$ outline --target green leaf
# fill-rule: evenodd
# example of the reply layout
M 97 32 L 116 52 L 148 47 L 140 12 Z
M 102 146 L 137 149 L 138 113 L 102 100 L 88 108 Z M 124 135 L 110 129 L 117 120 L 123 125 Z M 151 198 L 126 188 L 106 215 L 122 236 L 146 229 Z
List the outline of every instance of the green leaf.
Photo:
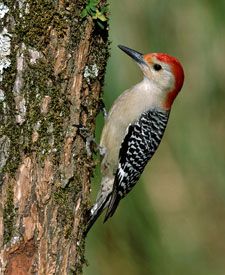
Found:
M 96 7 L 91 7 L 90 9 L 94 12 L 96 12 Z
M 104 6 L 101 8 L 101 13 L 104 14 L 108 12 L 109 6 L 108 4 Z
M 96 7 L 99 1 L 100 0 L 90 0 L 89 3 L 92 7 Z
M 81 13 L 81 18 L 83 18 L 87 16 L 88 14 L 87 10 L 85 9 L 83 9 Z
M 93 19 L 98 19 L 104 22 L 105 21 L 107 21 L 107 19 L 104 14 L 102 14 L 97 8 L 95 16 L 93 16 Z

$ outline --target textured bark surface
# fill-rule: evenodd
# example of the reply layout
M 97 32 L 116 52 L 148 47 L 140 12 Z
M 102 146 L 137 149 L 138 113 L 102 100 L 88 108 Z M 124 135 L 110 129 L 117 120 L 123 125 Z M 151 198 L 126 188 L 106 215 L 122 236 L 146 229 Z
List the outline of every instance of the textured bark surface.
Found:
M 80 13 L 86 6 L 86 1 L 68 1 L 64 0 L 54 1 L 47 0 L 23 1 L 7 0 L 0 6 L 1 28 L 0 41 L 5 47 L 1 53 L 0 71 L 1 75 L 0 100 L 0 208 L 0 274 L 81 274 L 84 261 L 84 241 L 81 236 L 84 229 L 84 217 L 89 201 L 89 193 L 90 181 L 94 166 L 93 158 L 87 155 L 84 138 L 76 125 L 84 125 L 90 134 L 94 133 L 96 115 L 99 111 L 101 92 L 108 53 L 108 39 L 107 22 L 103 22 L 103 28 L 98 27 L 97 20 L 88 15 L 82 19 Z M 106 5 L 106 1 L 100 1 L 99 8 Z

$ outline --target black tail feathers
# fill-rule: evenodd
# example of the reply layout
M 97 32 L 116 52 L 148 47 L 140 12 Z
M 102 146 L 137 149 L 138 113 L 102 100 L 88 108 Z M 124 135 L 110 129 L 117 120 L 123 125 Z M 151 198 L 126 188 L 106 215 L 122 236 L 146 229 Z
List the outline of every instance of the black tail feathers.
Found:
M 92 215 L 92 208 L 88 210 L 86 219 L 87 221 L 86 229 L 85 229 L 84 233 L 84 237 L 86 237 L 89 231 L 97 219 L 100 215 L 102 211 L 102 209 L 100 209 L 94 213 Z
M 104 199 L 100 197 L 97 202 L 93 205 L 91 209 L 88 210 L 86 218 L 87 222 L 86 228 L 84 232 L 84 237 L 86 237 L 89 231 L 102 212 L 107 206 L 108 204 L 108 207 L 104 220 L 105 223 L 108 219 L 108 218 L 112 217 L 115 211 L 116 210 L 121 199 L 121 195 L 120 197 L 115 191 L 113 194 L 109 194 Z M 110 197 L 111 195 L 111 199 Z
M 101 214 L 103 210 L 104 210 L 109 199 L 110 194 L 104 199 L 100 197 L 96 203 L 92 206 L 92 208 L 88 210 L 86 218 L 87 222 L 86 228 L 84 232 L 84 237 L 86 237 L 86 236 L 93 225 L 97 219 Z
M 116 210 L 121 199 L 121 195 L 120 197 L 116 192 L 114 192 L 111 197 L 109 205 L 105 216 L 104 221 L 105 222 L 111 217 L 112 217 Z

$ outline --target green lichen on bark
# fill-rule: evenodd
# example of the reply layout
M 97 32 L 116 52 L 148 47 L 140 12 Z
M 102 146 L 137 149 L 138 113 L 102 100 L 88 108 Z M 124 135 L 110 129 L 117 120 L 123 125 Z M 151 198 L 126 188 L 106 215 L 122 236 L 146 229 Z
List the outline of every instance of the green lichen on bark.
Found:
M 65 94 L 62 94 L 60 84 L 61 80 L 55 78 L 52 69 L 52 65 L 40 59 L 36 64 L 29 67 L 24 74 L 24 79 L 25 83 L 23 91 L 24 93 L 28 108 L 27 107 L 26 121 L 23 126 L 23 133 L 27 138 L 23 148 L 26 152 L 30 153 L 33 151 L 37 152 L 37 156 L 41 156 L 42 161 L 49 153 L 54 154 L 54 160 L 59 161 L 59 153 L 62 148 L 65 120 L 69 115 L 69 104 Z M 45 114 L 41 113 L 41 104 L 45 96 L 50 96 L 49 110 Z M 34 131 L 35 129 L 39 135 L 37 141 L 33 142 L 31 137 Z
M 70 13 L 63 9 L 63 10 L 58 9 L 58 7 L 53 1 L 49 0 L 41 0 L 35 1 L 31 0 L 27 0 L 23 5 L 22 11 L 20 10 L 23 14 L 23 19 L 18 21 L 20 22 L 16 27 L 17 38 L 25 43 L 25 44 L 35 48 L 41 51 L 45 50 L 46 47 L 49 42 L 49 33 L 52 27 L 58 30 L 58 32 L 63 34 L 63 32 L 66 27 L 68 23 L 68 17 Z M 28 12 L 25 10 L 28 9 Z
M 34 163 L 34 170 L 37 166 L 43 169 L 47 158 L 51 159 L 54 172 L 51 188 L 50 200 L 53 206 L 57 208 L 57 219 L 61 236 L 74 242 L 73 229 L 75 216 L 74 209 L 76 203 L 80 198 L 80 216 L 79 233 L 85 226 L 83 216 L 88 204 L 87 188 L 95 165 L 92 158 L 88 158 L 85 146 L 85 140 L 78 132 L 72 143 L 72 159 L 74 170 L 65 188 L 61 187 L 62 177 L 62 158 L 66 136 L 71 127 L 71 110 L 79 112 L 79 123 L 84 123 L 90 134 L 94 134 L 95 119 L 99 111 L 102 89 L 99 94 L 99 89 L 103 86 L 105 69 L 108 56 L 108 45 L 107 22 L 104 22 L 106 29 L 101 29 L 97 24 L 91 25 L 91 37 L 87 42 L 89 46 L 88 55 L 85 59 L 85 69 L 96 69 L 90 79 L 84 77 L 79 99 L 81 106 L 70 106 L 73 104 L 70 99 L 69 82 L 76 72 L 76 53 L 82 40 L 85 40 L 84 31 L 90 20 L 81 18 L 80 14 L 87 1 L 64 1 L 62 6 L 51 0 L 26 0 L 20 2 L 21 6 L 13 0 L 4 1 L 10 9 L 9 15 L 11 22 L 8 27 L 12 36 L 11 65 L 4 73 L 2 88 L 5 94 L 5 107 L 1 104 L 4 121 L 1 126 L 1 132 L 10 139 L 10 155 L 2 172 L 15 180 L 18 169 L 22 163 L 24 157 L 29 156 Z M 3 214 L 4 224 L 4 242 L 8 243 L 15 234 L 14 222 L 18 215 L 14 205 L 14 185 L 8 185 L 6 192 L 6 201 Z M 66 59 L 66 69 L 55 74 L 55 65 L 56 53 L 60 45 L 65 45 Z M 80 274 L 85 261 L 84 256 L 84 248 L 85 242 L 79 235 L 78 255 L 74 274 Z M 26 109 L 24 115 L 24 120 L 21 124 L 15 120 L 18 113 L 15 97 L 19 94 L 24 100 Z M 22 81 L 21 89 L 15 93 L 14 88 L 15 82 L 18 75 L 18 55 L 23 55 L 24 66 L 20 77 Z M 41 107 L 46 96 L 50 98 L 48 110 L 43 112 Z M 35 61 L 31 62 L 31 50 L 41 53 Z M 33 194 L 34 202 L 36 199 L 36 189 Z M 105 5 L 106 1 L 100 1 L 99 5 Z M 68 38 L 68 43 L 64 43 L 64 38 Z M 56 38 L 52 38 L 52 29 Z M 38 136 L 35 140 L 34 138 L 35 131 Z M 78 73 L 84 76 L 84 71 Z M 39 208 L 43 207 L 40 202 Z
M 3 134 L 8 134 L 12 143 L 12 157 L 15 161 L 6 164 L 5 171 L 14 171 L 21 157 L 21 152 L 25 152 L 29 153 L 35 150 L 41 151 L 44 157 L 52 148 L 58 158 L 62 143 L 64 118 L 69 116 L 68 100 L 64 94 L 60 93 L 61 84 L 64 80 L 60 74 L 56 80 L 53 75 L 53 69 L 52 64 L 48 61 L 52 59 L 48 55 L 40 59 L 36 64 L 28 66 L 23 74 L 24 87 L 21 92 L 26 100 L 27 107 L 26 116 L 26 121 L 21 127 L 16 124 L 14 120 L 15 112 L 15 105 L 14 96 L 12 92 L 16 74 L 16 52 L 12 52 L 12 64 L 5 74 L 4 87 L 9 114 L 7 127 L 3 128 Z M 55 28 L 60 38 L 63 39 L 64 31 L 66 24 L 70 24 L 71 28 L 72 38 L 69 47 L 73 52 L 82 37 L 83 30 L 85 26 L 85 20 L 80 19 L 80 12 L 86 1 L 77 1 L 76 4 L 67 1 L 67 9 L 61 10 L 56 8 L 51 0 L 44 0 L 34 1 L 28 0 L 24 2 L 22 10 L 14 6 L 14 1 L 7 0 L 6 3 L 11 9 L 11 13 L 17 23 L 12 40 L 12 49 L 15 49 L 14 45 L 19 45 L 22 43 L 37 50 L 44 51 L 49 42 L 49 34 L 50 28 Z M 104 68 L 108 56 L 107 43 L 107 36 L 103 35 L 105 32 L 95 25 L 94 36 L 96 37 L 91 44 L 90 54 L 87 66 L 95 64 L 101 74 L 97 76 L 102 86 Z M 51 96 L 51 105 L 50 112 L 44 117 L 40 113 L 40 101 L 47 95 Z M 83 100 L 83 107 L 87 112 L 91 108 L 96 108 L 97 100 L 91 93 L 88 99 Z M 32 144 L 31 139 L 33 128 L 37 123 L 40 123 L 39 133 L 40 137 L 36 143 Z M 58 139 L 54 141 L 54 148 L 49 147 L 49 125 L 52 121 L 53 135 Z M 18 137 L 25 136 L 25 140 L 20 140 L 20 147 L 18 151 Z M 26 6 L 31 12 L 25 13 Z M 30 59 L 26 51 L 25 58 Z M 20 13 L 24 14 L 20 19 Z M 93 123 L 93 116 L 90 122 Z
M 21 158 L 22 152 L 30 153 L 35 150 L 41 151 L 44 155 L 49 152 L 49 134 L 48 129 L 50 122 L 56 121 L 52 134 L 59 140 L 54 140 L 55 146 L 55 152 L 59 152 L 62 140 L 62 122 L 64 117 L 68 115 L 68 109 L 67 99 L 60 92 L 60 78 L 56 81 L 53 76 L 51 60 L 49 57 L 43 58 L 33 65 L 29 64 L 29 55 L 27 51 L 24 52 L 24 59 L 28 65 L 23 74 L 23 80 L 24 84 L 21 91 L 21 95 L 26 99 L 26 122 L 20 126 L 15 121 L 15 111 L 16 107 L 14 98 L 13 89 L 17 72 L 16 55 L 18 47 L 22 42 L 28 47 L 33 47 L 37 50 L 44 50 L 49 42 L 49 28 L 53 26 L 57 26 L 57 31 L 60 32 L 67 22 L 66 16 L 58 20 L 54 19 L 59 17 L 59 13 L 56 12 L 52 1 L 41 0 L 37 1 L 24 1 L 23 8 L 18 8 L 18 2 L 8 0 L 4 2 L 10 7 L 10 14 L 17 23 L 11 30 L 12 35 L 11 65 L 4 74 L 4 80 L 2 86 L 6 96 L 6 110 L 3 110 L 3 104 L 1 104 L 1 113 L 6 113 L 7 123 L 1 125 L 1 132 L 9 137 L 11 141 L 10 160 L 4 168 L 4 172 L 9 172 L 13 174 Z M 40 110 L 40 101 L 47 95 L 51 96 L 51 105 L 50 112 L 45 116 L 41 115 Z M 32 144 L 31 139 L 33 128 L 40 121 L 40 138 L 37 143 Z M 25 7 L 33 12 L 25 13 Z M 57 25 L 55 22 L 61 22 Z M 19 137 L 25 137 L 22 139 Z
M 3 210 L 3 214 L 4 230 L 4 234 L 3 238 L 4 240 L 4 244 L 8 243 L 11 239 L 12 238 L 15 231 L 14 224 L 14 219 L 16 214 L 16 210 L 14 206 L 13 198 L 14 196 L 13 187 L 14 186 L 10 185 L 7 187 L 6 194 L 6 199 L 5 206 Z
M 77 266 L 78 275 L 79 274 L 83 273 L 82 272 L 83 265 L 87 264 L 85 265 L 89 264 L 88 263 L 84 255 L 85 255 L 85 240 L 83 239 L 82 238 L 80 244 L 79 242 L 78 251 L 80 256 L 79 263 Z
M 7 136 L 10 140 L 10 147 L 8 160 L 6 164 L 2 169 L 2 173 L 9 172 L 11 171 L 13 174 L 18 165 L 20 158 L 20 152 L 18 149 L 18 138 L 20 135 L 20 130 L 18 126 L 15 121 L 15 108 L 16 110 L 15 104 L 13 92 L 12 92 L 15 81 L 16 75 L 16 54 L 12 48 L 10 57 L 11 65 L 3 74 L 3 81 L 1 84 L 1 88 L 4 92 L 5 98 L 1 105 L 0 112 L 0 134 Z M 14 41 L 13 37 L 11 41 Z
M 73 205 L 77 198 L 77 196 L 81 191 L 81 187 L 79 183 L 77 182 L 71 181 L 66 188 L 59 187 L 55 189 L 54 196 L 53 194 L 54 201 L 56 205 L 60 206 L 57 214 L 57 218 L 60 222 L 62 229 L 64 237 L 67 238 L 71 237 L 72 230 L 73 226 L 74 215 L 73 208 L 71 208 L 71 205 Z

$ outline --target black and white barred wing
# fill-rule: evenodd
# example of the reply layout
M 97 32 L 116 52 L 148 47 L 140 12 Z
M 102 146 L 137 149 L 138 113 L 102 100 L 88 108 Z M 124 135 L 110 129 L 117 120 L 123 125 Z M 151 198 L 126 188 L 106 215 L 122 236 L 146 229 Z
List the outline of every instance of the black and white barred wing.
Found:
M 115 175 L 115 179 L 112 193 L 107 211 L 105 218 L 105 221 L 113 215 L 118 205 L 120 200 L 128 193 L 129 193 L 140 177 L 147 163 L 151 158 L 160 144 L 163 135 L 166 127 L 169 115 L 169 112 L 162 112 L 150 110 L 142 114 L 140 118 L 133 124 L 129 125 L 125 138 L 121 146 L 119 154 L 119 163 L 118 168 Z

